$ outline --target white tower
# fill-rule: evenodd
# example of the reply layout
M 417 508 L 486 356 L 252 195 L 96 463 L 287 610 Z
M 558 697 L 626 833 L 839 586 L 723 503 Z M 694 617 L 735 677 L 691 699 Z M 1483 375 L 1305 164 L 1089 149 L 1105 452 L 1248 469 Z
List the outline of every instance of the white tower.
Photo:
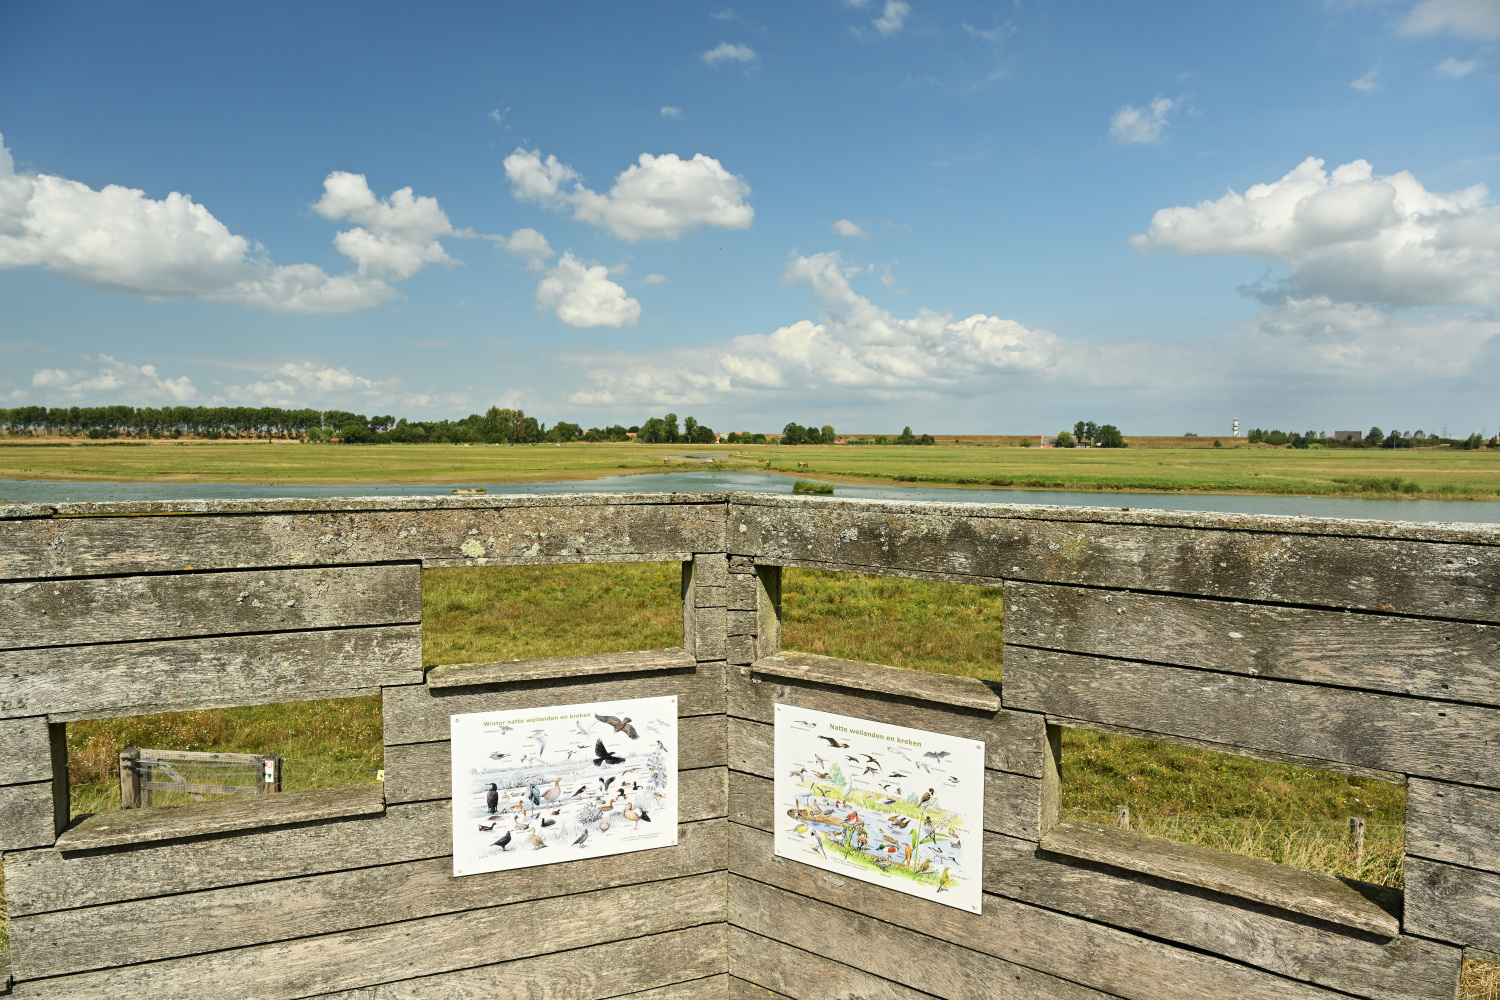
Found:
M 1239 433 L 1239 419 L 1235 417 L 1232 421 L 1232 438 L 1237 438 Z

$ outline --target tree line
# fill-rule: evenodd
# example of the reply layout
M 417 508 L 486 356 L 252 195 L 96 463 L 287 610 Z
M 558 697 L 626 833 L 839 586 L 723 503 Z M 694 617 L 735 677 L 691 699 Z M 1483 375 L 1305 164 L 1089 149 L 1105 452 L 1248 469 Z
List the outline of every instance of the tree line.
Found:
M 1066 430 L 1059 432 L 1056 439 L 1056 446 L 1060 448 L 1087 447 L 1116 448 L 1124 448 L 1128 447 L 1120 430 L 1113 424 L 1099 425 L 1092 421 L 1080 421 L 1075 423 L 1072 433 Z
M 1420 430 L 1403 432 L 1399 430 L 1384 431 L 1378 426 L 1374 426 L 1359 440 L 1348 439 L 1338 440 L 1321 431 L 1308 431 L 1301 433 L 1255 428 L 1250 430 L 1247 437 L 1248 443 L 1263 443 L 1275 446 L 1289 445 L 1293 448 L 1302 449 L 1313 447 L 1378 448 L 1393 449 L 1423 447 L 1448 446 L 1466 450 L 1500 446 L 1495 437 L 1487 441 L 1478 431 L 1465 438 L 1450 438 Z

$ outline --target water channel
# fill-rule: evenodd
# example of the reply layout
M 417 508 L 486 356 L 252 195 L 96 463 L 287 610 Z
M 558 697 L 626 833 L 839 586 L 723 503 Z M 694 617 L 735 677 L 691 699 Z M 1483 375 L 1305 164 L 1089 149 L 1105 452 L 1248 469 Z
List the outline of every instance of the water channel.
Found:
M 753 471 L 695 471 L 601 477 L 596 479 L 518 483 L 370 484 L 87 482 L 0 479 L 0 502 L 54 503 L 158 500 L 307 498 L 448 495 L 454 487 L 484 488 L 488 495 L 520 494 L 744 491 L 787 494 L 792 491 L 793 477 Z M 898 485 L 834 484 L 835 496 L 847 498 L 916 501 L 1040 504 L 1327 517 L 1427 522 L 1500 523 L 1500 501 L 1434 500 L 1398 500 L 1270 495 L 1149 493 L 977 488 L 945 488 Z

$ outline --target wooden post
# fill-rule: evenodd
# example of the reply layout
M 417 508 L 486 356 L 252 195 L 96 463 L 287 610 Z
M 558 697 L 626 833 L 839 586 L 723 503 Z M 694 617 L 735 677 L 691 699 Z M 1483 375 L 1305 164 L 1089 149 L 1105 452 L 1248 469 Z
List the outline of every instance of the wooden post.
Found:
M 1115 826 L 1125 829 L 1129 829 L 1130 825 L 1130 817 L 1128 805 L 1124 804 L 1117 804 L 1116 809 Z
M 139 748 L 127 748 L 119 753 L 119 766 L 121 805 L 122 809 L 138 808 L 145 804 L 141 801 L 140 775 L 136 765 L 140 755 Z
M 1362 817 L 1350 817 L 1350 833 L 1354 841 L 1352 851 L 1354 862 L 1358 864 L 1362 863 L 1364 846 L 1363 842 L 1366 824 L 1366 820 Z
M 282 789 L 282 761 L 279 755 L 271 754 L 260 757 L 260 770 L 257 776 L 257 792 L 262 793 L 279 793 Z

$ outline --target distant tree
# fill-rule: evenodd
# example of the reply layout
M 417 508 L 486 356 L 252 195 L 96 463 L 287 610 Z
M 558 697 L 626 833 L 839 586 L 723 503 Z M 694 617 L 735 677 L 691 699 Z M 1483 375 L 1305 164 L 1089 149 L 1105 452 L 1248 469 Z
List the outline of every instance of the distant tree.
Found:
M 666 425 L 661 418 L 653 417 L 648 419 L 640 427 L 637 437 L 638 441 L 646 443 L 667 443 L 668 439 Z
M 1071 448 L 1075 447 L 1074 437 L 1067 431 L 1065 430 L 1058 433 L 1056 441 L 1056 447 L 1061 448 Z
M 667 413 L 662 420 L 665 429 L 666 437 L 665 439 L 666 443 L 676 443 L 679 439 L 679 434 L 677 422 L 677 415 L 674 413 Z
M 1364 438 L 1365 445 L 1373 448 L 1381 446 L 1385 438 L 1385 434 L 1379 426 L 1372 426 Z
M 547 432 L 547 439 L 554 442 L 565 443 L 579 440 L 583 435 L 583 430 L 580 425 L 564 421 L 560 421 Z
M 683 436 L 686 441 L 691 442 L 695 441 L 695 434 L 698 424 L 697 420 L 689 414 L 684 420 L 684 431 Z
M 1081 443 L 1087 439 L 1086 424 L 1083 420 L 1075 423 L 1072 434 L 1073 439 Z
M 806 443 L 806 429 L 794 422 L 790 422 L 784 427 L 780 441 L 784 445 L 798 445 Z
M 1127 447 L 1122 434 L 1117 427 L 1111 424 L 1105 424 L 1095 429 L 1092 441 L 1097 446 L 1105 448 L 1123 448 Z
M 836 437 L 835 428 L 831 425 L 825 425 L 821 428 L 822 444 L 831 444 L 835 443 Z
M 901 434 L 894 443 L 904 445 L 916 444 L 916 439 L 913 435 L 910 426 L 905 426 Z
M 1465 450 L 1479 449 L 1484 447 L 1484 439 L 1480 433 L 1476 432 L 1467 437 L 1461 444 L 1461 448 Z

